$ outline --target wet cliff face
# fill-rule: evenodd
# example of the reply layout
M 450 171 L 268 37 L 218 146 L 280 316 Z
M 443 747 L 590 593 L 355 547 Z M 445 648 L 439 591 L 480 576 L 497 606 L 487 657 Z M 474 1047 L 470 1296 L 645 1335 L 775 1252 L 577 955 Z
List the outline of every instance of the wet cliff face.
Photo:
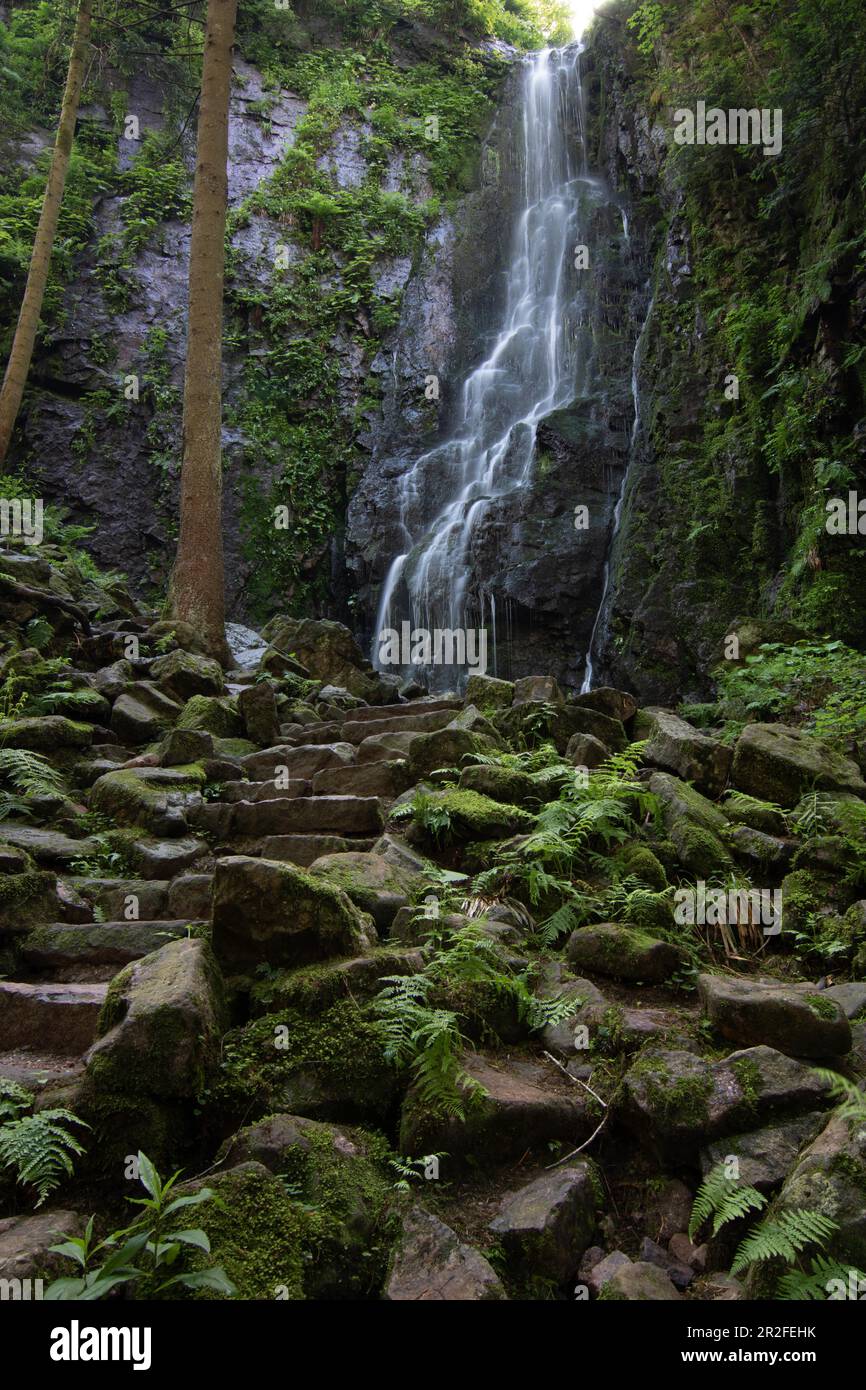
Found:
M 643 428 L 636 440 L 613 557 L 611 593 L 599 629 L 598 678 L 635 689 L 645 700 L 703 699 L 712 688 L 711 672 L 736 617 L 759 614 L 769 639 L 794 619 L 804 634 L 837 638 L 858 647 L 866 640 L 862 556 L 855 538 L 827 534 L 825 500 L 865 481 L 863 340 L 865 294 L 853 249 L 862 238 L 862 143 L 853 139 L 827 91 L 808 75 L 822 66 L 821 33 L 779 19 L 737 35 L 709 12 L 691 22 L 686 9 L 670 18 L 653 54 L 640 56 L 622 4 L 610 7 L 590 38 L 584 61 L 593 146 L 608 183 L 632 208 L 632 237 L 651 280 L 652 302 L 636 376 Z M 673 140 L 672 110 L 702 97 L 726 106 L 784 108 L 785 134 L 780 158 L 767 160 L 757 150 L 678 147 Z M 845 77 L 852 90 L 862 78 L 856 65 Z
M 642 247 L 626 234 L 628 210 L 593 169 L 593 151 L 588 151 L 585 173 L 567 192 L 576 205 L 574 241 L 587 247 L 588 264 L 579 266 L 569 253 L 562 289 L 563 313 L 576 344 L 570 402 L 541 419 L 528 483 L 499 491 L 478 508 L 466 548 L 467 593 L 464 612 L 486 619 L 498 674 L 516 676 L 549 669 L 570 685 L 579 685 L 600 601 L 615 507 L 627 459 L 632 421 L 631 358 L 648 288 Z M 433 537 L 457 484 L 449 469 L 446 443 L 461 429 L 466 378 L 488 358 L 500 331 L 513 267 L 515 222 L 520 217 L 525 154 L 523 71 L 515 63 L 481 156 L 482 186 L 429 235 L 420 272 L 408 285 L 401 320 L 376 366 L 385 383 L 383 416 L 373 435 L 373 458 L 349 506 L 347 548 L 366 636 L 372 643 L 382 591 L 395 556 L 406 548 L 407 477 L 416 542 L 427 526 Z M 577 124 L 564 133 L 575 150 L 584 143 Z M 413 607 L 400 610 L 398 593 L 392 613 L 425 621 Z M 436 377 L 439 401 L 426 399 L 425 388 Z M 416 468 L 417 459 L 431 455 L 432 467 Z M 518 429 L 512 440 L 515 454 L 522 448 Z M 520 368 L 510 368 L 519 383 Z

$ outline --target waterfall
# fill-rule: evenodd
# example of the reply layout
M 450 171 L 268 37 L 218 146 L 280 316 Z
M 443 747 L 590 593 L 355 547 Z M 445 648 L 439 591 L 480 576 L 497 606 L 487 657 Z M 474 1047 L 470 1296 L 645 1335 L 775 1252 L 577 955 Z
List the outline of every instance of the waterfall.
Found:
M 398 495 L 399 527 L 406 548 L 392 560 L 381 590 L 374 634 L 374 663 L 378 658 L 378 634 L 408 619 L 414 629 L 471 629 L 495 614 L 495 596 L 474 592 L 469 552 L 473 531 L 494 498 L 526 487 L 532 475 L 537 427 L 544 417 L 569 404 L 575 396 L 587 345 L 579 330 L 583 297 L 572 273 L 582 199 L 598 197 L 601 182 L 587 173 L 578 45 L 561 50 L 544 49 L 527 60 L 522 75 L 522 195 L 519 200 L 501 319 L 488 356 L 465 380 L 452 436 L 419 457 L 400 479 Z M 434 490 L 425 483 L 434 476 L 446 478 L 446 505 L 431 518 L 424 504 Z M 464 672 L 414 670 L 440 687 Z

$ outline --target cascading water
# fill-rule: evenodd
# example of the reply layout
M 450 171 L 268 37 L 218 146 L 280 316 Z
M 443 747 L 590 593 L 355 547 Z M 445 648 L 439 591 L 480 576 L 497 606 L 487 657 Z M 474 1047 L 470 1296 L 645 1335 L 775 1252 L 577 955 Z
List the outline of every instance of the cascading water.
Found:
M 465 630 L 488 625 L 495 641 L 495 601 L 473 589 L 468 552 L 472 534 L 493 498 L 526 486 L 532 472 L 537 425 L 543 418 L 574 400 L 590 347 L 580 330 L 582 298 L 573 267 L 582 202 L 599 196 L 600 181 L 587 174 L 578 46 L 561 50 L 542 50 L 527 62 L 522 80 L 523 194 L 516 223 L 502 320 L 489 355 L 465 380 L 456 430 L 449 439 L 420 456 L 400 480 L 398 503 L 405 550 L 392 561 L 381 591 L 374 636 L 408 619 L 413 628 Z M 432 519 L 424 507 L 434 472 L 441 495 L 441 474 L 446 474 L 448 503 Z M 454 672 L 445 667 L 422 672 L 432 684 L 453 683 Z M 378 657 L 378 641 L 374 641 L 374 662 Z

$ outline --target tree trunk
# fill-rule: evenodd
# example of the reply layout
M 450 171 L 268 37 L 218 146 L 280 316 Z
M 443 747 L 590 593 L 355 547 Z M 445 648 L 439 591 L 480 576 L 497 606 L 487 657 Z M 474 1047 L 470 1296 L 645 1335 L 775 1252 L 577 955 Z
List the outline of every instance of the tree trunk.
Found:
M 171 617 L 190 623 L 210 654 L 227 665 L 229 657 L 225 639 L 224 579 L 222 533 L 221 420 L 221 384 L 224 260 L 224 244 L 227 204 L 228 115 L 237 0 L 209 0 L 198 127 L 189 276 L 189 313 L 183 413 L 183 452 L 180 506 L 180 534 L 171 585 Z
M 48 276 L 73 141 L 90 34 L 93 0 L 79 0 L 79 4 L 58 130 L 23 298 L 11 351 L 0 393 L 0 468 L 5 460 L 28 377 Z

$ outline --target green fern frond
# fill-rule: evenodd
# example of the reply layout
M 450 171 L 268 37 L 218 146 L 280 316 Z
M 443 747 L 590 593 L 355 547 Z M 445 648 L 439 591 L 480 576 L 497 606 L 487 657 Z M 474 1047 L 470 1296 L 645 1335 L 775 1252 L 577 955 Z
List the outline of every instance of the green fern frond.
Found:
M 838 1223 L 810 1209 L 797 1209 L 783 1212 L 773 1219 L 766 1219 L 739 1245 L 731 1270 L 733 1276 L 753 1263 L 779 1257 L 792 1265 L 800 1252 L 812 1244 L 822 1246 L 838 1228 Z
M 86 1151 L 67 1126 L 74 1123 L 89 1128 L 85 1122 L 66 1109 L 52 1109 L 17 1118 L 0 1127 L 0 1167 L 15 1168 L 18 1184 L 34 1186 L 38 1195 L 37 1208 L 58 1187 L 65 1176 L 70 1177 L 73 1172 L 73 1156 L 80 1156 Z
M 25 749 L 0 747 L 0 777 L 4 778 L 14 791 L 21 794 L 39 796 L 64 794 L 65 784 L 62 775 L 43 755 Z
M 813 1301 L 837 1301 L 847 1297 L 852 1281 L 856 1290 L 861 1281 L 866 1288 L 866 1275 L 860 1270 L 822 1255 L 812 1257 L 808 1271 L 792 1270 L 781 1277 L 777 1286 L 775 1296 L 778 1300 Z M 834 1283 L 838 1284 L 836 1289 L 830 1288 Z
M 694 1201 L 688 1231 L 689 1239 L 693 1240 L 704 1223 L 712 1216 L 713 1220 L 712 1236 L 715 1237 L 723 1226 L 746 1215 L 748 1211 L 763 1208 L 766 1204 L 766 1198 L 752 1186 L 744 1185 L 726 1175 L 724 1164 L 719 1164 L 713 1168 L 699 1188 Z

